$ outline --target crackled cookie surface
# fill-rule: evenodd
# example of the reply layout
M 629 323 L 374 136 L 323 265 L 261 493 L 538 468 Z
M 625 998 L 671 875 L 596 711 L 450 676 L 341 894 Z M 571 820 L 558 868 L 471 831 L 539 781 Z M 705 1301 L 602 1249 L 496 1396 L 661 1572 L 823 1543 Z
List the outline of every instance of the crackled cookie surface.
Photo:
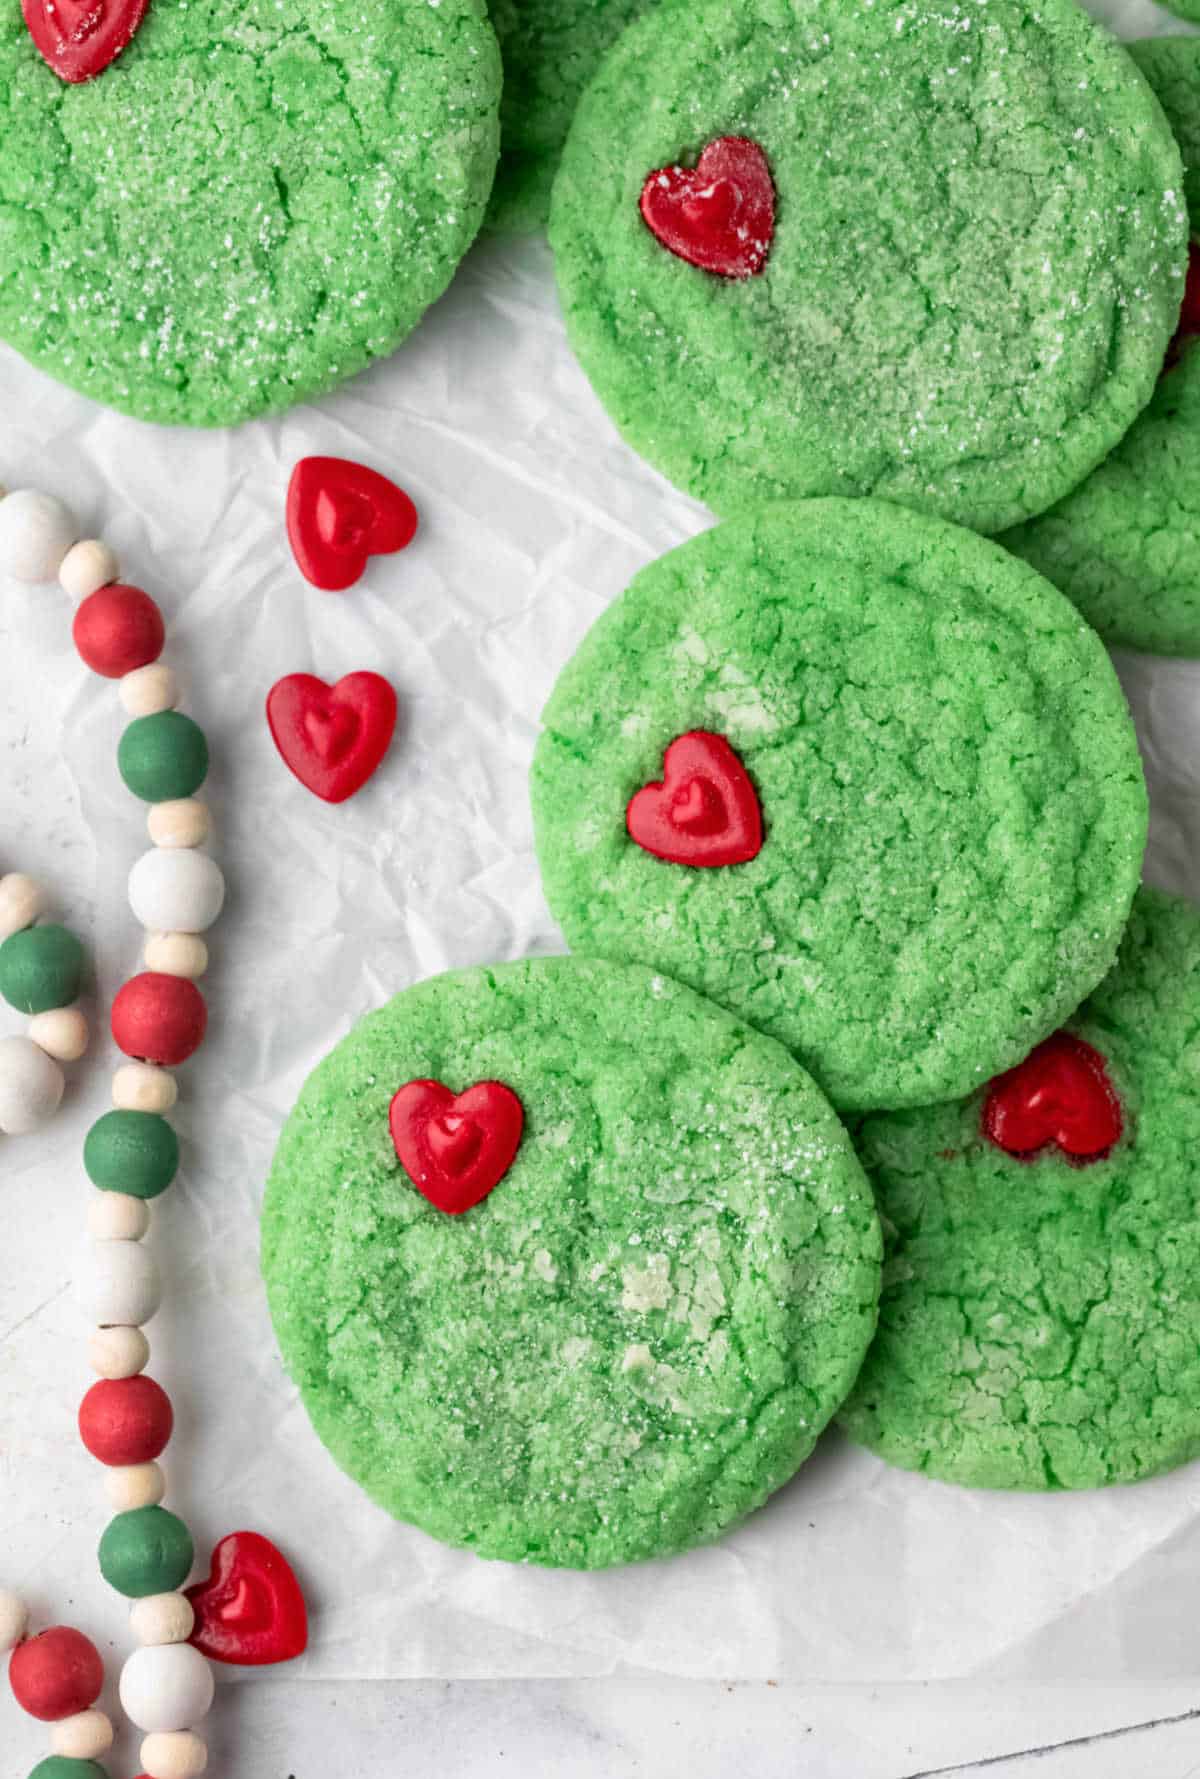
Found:
M 1196 349 L 1196 331 L 1200 326 L 1200 258 L 1194 245 L 1182 335 L 1151 401 L 1109 457 L 1074 491 L 1039 518 L 1004 535 L 1002 541 L 1055 582 L 1110 644 L 1171 655 L 1200 655 L 1200 354 Z M 1157 94 L 1183 150 L 1187 204 L 1193 218 L 1200 217 L 1200 37 L 1153 39 L 1126 46 Z
M 1077 1055 L 1037 1099 L 1023 1088 L 1020 1074 L 957 1105 L 868 1118 L 860 1131 L 860 1149 L 876 1188 L 889 1249 L 879 1332 L 843 1420 L 849 1433 L 895 1464 L 966 1485 L 1032 1489 L 1089 1487 L 1145 1477 L 1200 1455 L 1200 910 L 1152 892 L 1142 891 L 1113 972 L 1068 1025 Z M 1013 1154 L 988 1137 L 989 1104 L 1022 1117 Z
M 263 1264 L 277 1337 L 318 1432 L 340 1464 L 385 1508 L 442 1539 L 489 1557 L 588 1568 L 666 1554 L 714 1538 L 792 1475 L 851 1386 L 874 1328 L 881 1241 L 870 1191 L 842 1127 L 810 1080 L 783 1049 L 681 987 L 642 969 L 555 959 L 462 972 L 413 987 L 360 1025 L 310 1077 L 280 1140 L 263 1215 Z M 517 1097 L 524 1117 L 516 1154 L 480 1202 L 456 1216 L 437 1209 L 401 1163 L 412 1118 L 388 1120 L 393 1095 L 420 1100 L 430 1079 L 459 1095 L 484 1082 Z M 441 1128 L 441 1159 L 471 1175 L 497 1131 L 482 1112 L 480 1131 Z
M 395 347 L 444 288 L 477 229 L 491 185 L 498 145 L 499 59 L 482 0 L 359 0 L 297 0 L 285 10 L 264 0 L 154 0 L 134 40 L 111 66 L 85 85 L 67 86 L 40 59 L 15 0 L 3 0 L 0 21 L 0 336 L 34 362 L 91 397 L 144 419 L 210 425 L 232 423 L 329 388 Z
M 548 901 L 574 950 L 655 964 L 789 1045 L 840 1107 L 923 1104 L 957 1096 L 1019 1058 L 1080 1002 L 1110 966 L 1139 876 L 1147 820 L 1144 783 L 1128 710 L 1101 642 L 1053 587 L 991 542 L 884 502 L 809 501 L 727 522 L 648 567 L 589 633 L 550 696 L 531 782 L 538 852 Z
M 629 22 L 646 10 L 652 0 L 490 0 L 490 13 L 500 44 L 504 68 L 501 160 L 489 210 L 489 223 L 501 233 L 527 233 L 542 230 L 548 219 L 552 184 L 568 129 L 580 97 L 606 51 Z
M 725 514 L 771 496 L 877 494 L 993 532 L 1044 509 L 1074 486 L 1115 444 L 1150 397 L 1180 303 L 1187 231 L 1178 151 L 1161 113 L 1121 47 L 1069 0 L 1026 7 L 1013 0 L 876 0 L 700 0 L 690 8 L 658 7 L 629 28 L 607 57 L 576 113 L 555 189 L 551 236 L 570 338 L 595 388 L 629 443 L 677 483 Z M 718 276 L 670 250 L 644 217 L 646 182 L 678 186 L 714 141 L 751 141 L 770 166 L 776 209 L 760 270 Z M 739 237 L 752 204 L 737 180 L 700 177 L 678 198 L 693 238 Z

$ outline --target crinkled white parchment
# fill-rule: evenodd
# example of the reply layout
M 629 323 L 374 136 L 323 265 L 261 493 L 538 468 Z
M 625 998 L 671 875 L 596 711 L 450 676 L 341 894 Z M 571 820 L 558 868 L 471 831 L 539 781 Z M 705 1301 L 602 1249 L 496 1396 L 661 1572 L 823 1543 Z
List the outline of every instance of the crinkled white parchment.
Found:
M 187 1154 L 179 1185 L 160 1202 L 152 1238 L 167 1281 L 166 1306 L 153 1325 L 155 1373 L 169 1385 L 179 1416 L 170 1456 L 171 1494 L 205 1550 L 226 1530 L 249 1525 L 271 1533 L 296 1560 L 314 1609 L 314 1641 L 301 1671 L 324 1677 L 578 1675 L 639 1668 L 690 1676 L 885 1682 L 955 1676 L 1033 1681 L 1164 1679 L 1193 1673 L 1200 1560 L 1200 1466 L 1133 1488 L 1050 1498 L 969 1493 L 901 1474 L 831 1437 L 795 1483 L 721 1545 L 671 1562 L 591 1576 L 488 1565 L 393 1523 L 336 1470 L 316 1440 L 277 1359 L 257 1269 L 257 1210 L 274 1140 L 305 1074 L 362 1013 L 409 983 L 443 968 L 561 947 L 539 892 L 525 780 L 539 711 L 562 662 L 637 568 L 709 523 L 705 511 L 673 490 L 621 445 L 565 345 L 545 243 L 487 244 L 471 256 L 449 296 L 395 359 L 319 405 L 229 434 L 158 430 L 103 412 L 0 350 L 0 480 L 57 490 L 168 611 L 171 653 L 214 750 L 210 789 L 230 898 L 212 944 L 210 1043 L 189 1069 L 178 1121 Z M 0 1579 L 125 1648 L 124 1614 L 97 1574 L 93 1547 L 106 1517 L 99 1476 L 73 1435 L 74 1408 L 89 1377 L 68 1281 L 84 1215 L 81 1136 L 105 1102 L 108 1055 L 77 1070 L 67 1110 L 47 1133 L 0 1148 Z M 102 1001 L 139 961 L 123 880 L 145 842 L 141 816 L 114 769 L 120 718 L 112 688 L 84 672 L 70 647 L 68 606 L 58 591 L 0 587 L 0 867 L 41 873 L 93 946 Z M 350 455 L 395 475 L 418 500 L 423 530 L 406 555 L 376 562 L 353 593 L 325 596 L 299 580 L 283 537 L 283 497 L 292 463 L 307 451 Z M 403 714 L 392 755 L 364 794 L 334 810 L 309 797 L 285 772 L 269 741 L 262 700 L 278 675 L 310 669 L 329 679 L 362 667 L 382 670 L 397 685 Z M 1155 798 L 1150 877 L 1200 898 L 1200 665 L 1128 657 L 1120 665 L 1138 716 Z M 1108 8 L 1134 34 L 1168 26 L 1148 0 Z

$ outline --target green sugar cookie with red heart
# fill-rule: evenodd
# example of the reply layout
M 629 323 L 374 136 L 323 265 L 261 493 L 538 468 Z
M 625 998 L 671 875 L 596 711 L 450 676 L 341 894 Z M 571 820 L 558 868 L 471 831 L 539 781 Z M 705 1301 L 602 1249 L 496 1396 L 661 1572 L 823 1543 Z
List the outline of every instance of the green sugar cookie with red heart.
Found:
M 629 965 L 556 958 L 457 972 L 408 989 L 357 1027 L 311 1075 L 283 1132 L 269 1182 L 263 1218 L 263 1266 L 278 1342 L 317 1431 L 338 1463 L 393 1515 L 486 1557 L 592 1569 L 672 1553 L 716 1538 L 794 1474 L 852 1384 L 874 1327 L 881 1240 L 870 1192 L 845 1132 L 818 1089 L 785 1049 L 666 977 Z
M 876 1189 L 889 1250 L 879 1332 L 842 1421 L 850 1435 L 897 1465 L 968 1486 L 1044 1490 L 1136 1481 L 1200 1456 L 1200 909 L 1157 892 L 1142 890 L 1113 971 L 1062 1029 L 1017 1066 L 955 1104 L 864 1119 L 858 1146 Z
M 791 1047 L 840 1108 L 869 1109 L 949 1100 L 1020 1061 L 1056 1028 L 1110 967 L 1139 877 L 1146 827 L 1145 789 L 1129 712 L 1106 652 L 1063 597 L 1024 564 L 965 530 L 878 501 L 783 503 L 720 526 L 647 567 L 584 639 L 549 699 L 531 773 L 535 836 L 547 899 L 572 949 L 642 962 L 686 982 Z

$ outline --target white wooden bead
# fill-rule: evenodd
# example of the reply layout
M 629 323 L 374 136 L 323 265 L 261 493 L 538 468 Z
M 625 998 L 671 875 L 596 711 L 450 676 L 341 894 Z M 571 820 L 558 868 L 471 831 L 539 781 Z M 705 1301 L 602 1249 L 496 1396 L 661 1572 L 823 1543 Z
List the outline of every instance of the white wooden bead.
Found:
M 207 970 L 209 958 L 208 948 L 204 940 L 197 935 L 165 932 L 151 932 L 147 937 L 144 952 L 145 966 L 151 970 L 192 980 L 202 977 Z
M 207 1715 L 213 1702 L 214 1684 L 212 1670 L 205 1656 L 185 1641 L 143 1647 L 128 1657 L 120 1674 L 119 1691 L 122 1707 L 136 1727 L 150 1732 L 181 1731 L 200 1723 Z
M 7 1654 L 24 1638 L 28 1622 L 28 1610 L 22 1598 L 14 1592 L 0 1588 L 0 1654 Z
M 65 1088 L 65 1079 L 59 1065 L 27 1037 L 15 1036 L 0 1040 L 0 1131 L 10 1135 L 23 1135 L 38 1129 L 57 1111 Z
M 101 540 L 85 539 L 74 544 L 67 552 L 58 570 L 58 577 L 61 588 L 73 599 L 83 600 L 101 588 L 116 581 L 120 573 L 118 561 L 110 547 Z
M 0 878 L 0 942 L 14 934 L 31 926 L 48 907 L 48 899 L 43 889 L 35 880 L 21 873 L 11 873 Z
M 121 679 L 118 692 L 122 706 L 131 717 L 144 717 L 177 708 L 180 698 L 180 686 L 174 671 L 164 662 L 155 662 L 130 672 Z
M 0 504 L 0 573 L 27 584 L 40 584 L 54 581 L 68 552 L 79 536 L 78 524 L 66 506 L 55 497 L 36 490 L 14 490 Z
M 144 1647 L 154 1647 L 187 1642 L 194 1627 L 195 1616 L 191 1603 L 184 1594 L 176 1592 L 148 1596 L 134 1602 L 130 1611 L 131 1632 L 137 1642 Z
M 87 1212 L 88 1233 L 96 1240 L 141 1241 L 147 1233 L 150 1223 L 150 1209 L 147 1202 L 129 1194 L 97 1189 L 92 1193 Z
M 172 1108 L 178 1099 L 178 1085 L 176 1079 L 168 1070 L 154 1065 L 138 1062 L 131 1062 L 120 1067 L 113 1076 L 112 1097 L 116 1109 L 150 1113 L 162 1113 Z
M 117 1326 L 140 1327 L 151 1319 L 160 1305 L 162 1290 L 158 1270 L 151 1254 L 138 1242 L 105 1240 L 89 1244 L 82 1261 L 77 1282 L 77 1291 L 81 1307 L 91 1322 L 99 1327 Z
M 93 1330 L 89 1336 L 89 1357 L 93 1370 L 104 1379 L 117 1380 L 138 1375 L 144 1370 L 150 1359 L 150 1342 L 139 1327 L 108 1327 Z
M 115 1512 L 126 1512 L 161 1504 L 166 1492 L 166 1479 L 161 1466 L 153 1461 L 139 1465 L 107 1468 L 104 1473 L 104 1487 L 107 1498 Z
M 207 1766 L 207 1748 L 202 1739 L 191 1731 L 151 1734 L 141 1743 L 140 1762 L 146 1779 L 200 1779 Z
M 27 1029 L 27 1035 L 44 1052 L 57 1061 L 71 1063 L 78 1061 L 86 1052 L 89 1041 L 89 1029 L 86 1017 L 79 1007 L 65 1007 L 47 1011 L 33 1016 Z
M 218 865 L 208 855 L 188 850 L 161 851 L 156 849 L 143 855 L 131 869 L 128 886 L 129 900 L 136 919 L 149 931 L 199 934 L 207 930 L 220 915 L 225 893 L 224 878 Z
M 163 802 L 150 808 L 147 825 L 150 837 L 156 847 L 167 849 L 199 847 L 208 839 L 211 827 L 208 806 L 195 799 Z
M 51 1728 L 51 1749 L 54 1754 L 69 1760 L 94 1760 L 112 1748 L 114 1737 L 113 1723 L 102 1710 L 91 1709 L 56 1722 Z

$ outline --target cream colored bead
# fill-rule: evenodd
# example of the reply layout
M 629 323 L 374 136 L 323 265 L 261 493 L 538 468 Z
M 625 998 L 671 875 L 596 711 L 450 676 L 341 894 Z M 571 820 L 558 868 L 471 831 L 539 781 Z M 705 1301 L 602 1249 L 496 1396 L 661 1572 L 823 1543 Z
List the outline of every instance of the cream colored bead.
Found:
M 194 1627 L 195 1617 L 192 1605 L 185 1595 L 177 1592 L 148 1596 L 134 1602 L 130 1611 L 131 1632 L 137 1642 L 144 1647 L 154 1647 L 187 1642 Z
M 51 1730 L 51 1747 L 54 1754 L 69 1760 L 94 1760 L 112 1748 L 114 1737 L 113 1723 L 102 1710 L 92 1709 L 55 1722 Z
M 203 1740 L 192 1731 L 153 1733 L 142 1741 L 140 1753 L 141 1766 L 147 1779 L 198 1779 L 207 1768 L 207 1748 Z
M 117 1192 L 97 1189 L 92 1193 L 87 1212 L 87 1226 L 89 1234 L 97 1240 L 140 1241 L 148 1232 L 150 1221 L 150 1210 L 147 1202 L 134 1196 Z
M 93 1369 L 100 1377 L 116 1380 L 138 1375 L 149 1362 L 150 1352 L 149 1341 L 141 1329 L 128 1327 L 95 1328 L 89 1336 L 89 1357 Z
M 57 1061 L 71 1063 L 78 1061 L 87 1051 L 89 1040 L 89 1029 L 86 1017 L 79 1007 L 64 1007 L 34 1015 L 27 1029 L 27 1035 L 46 1054 Z
M 48 900 L 44 891 L 33 879 L 20 873 L 11 873 L 0 878 L 0 941 L 31 926 L 47 908 Z
M 112 1086 L 113 1105 L 116 1109 L 148 1113 L 162 1113 L 173 1107 L 178 1099 L 178 1085 L 174 1076 L 167 1070 L 151 1064 L 132 1062 L 119 1068 L 114 1075 Z
M 203 976 L 208 968 L 208 946 L 202 937 L 190 934 L 153 932 L 147 936 L 144 953 L 145 964 L 149 970 L 193 980 Z
M 138 1465 L 108 1468 L 104 1474 L 105 1493 L 115 1512 L 126 1512 L 160 1504 L 166 1492 L 165 1476 L 160 1465 L 151 1462 Z
M 160 803 L 150 808 L 147 823 L 151 840 L 158 848 L 194 848 L 203 844 L 209 837 L 211 824 L 208 807 L 194 798 Z
M 159 714 L 177 707 L 181 694 L 179 683 L 174 671 L 165 662 L 155 662 L 130 672 L 121 679 L 118 692 L 122 706 L 132 718 Z
M 69 549 L 60 566 L 58 575 L 60 586 L 72 599 L 81 600 L 118 579 L 120 571 L 118 561 L 110 547 L 101 540 L 85 539 L 76 543 Z
M 28 1611 L 23 1599 L 14 1592 L 0 1588 L 0 1654 L 7 1654 L 24 1638 L 28 1623 Z

